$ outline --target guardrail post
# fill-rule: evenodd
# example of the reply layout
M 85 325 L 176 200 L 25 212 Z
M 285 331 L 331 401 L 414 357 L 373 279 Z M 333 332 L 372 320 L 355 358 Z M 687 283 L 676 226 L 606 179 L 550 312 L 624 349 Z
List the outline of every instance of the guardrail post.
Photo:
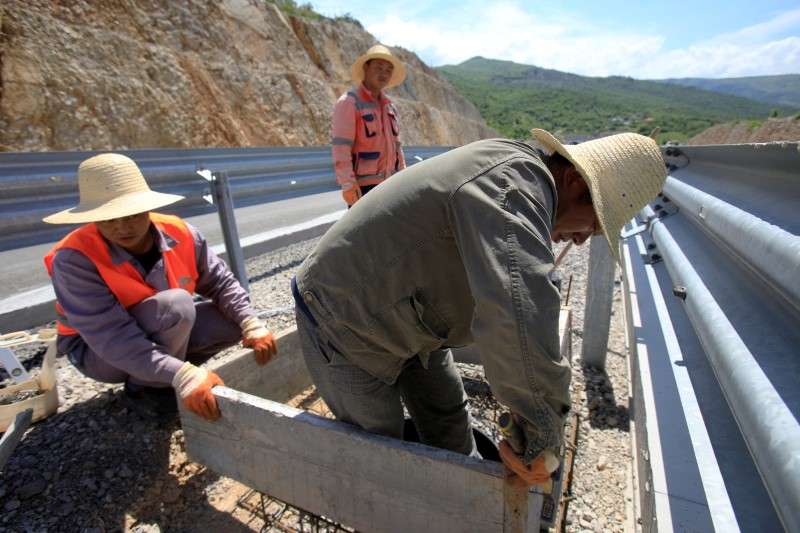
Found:
M 212 183 L 213 199 L 217 207 L 229 265 L 232 272 L 245 290 L 249 293 L 249 285 L 235 219 L 235 213 L 229 186 L 227 171 L 222 171 L 215 173 L 203 169 L 196 172 Z
M 616 264 L 609 248 L 603 236 L 593 236 L 590 240 L 590 254 L 585 306 L 584 325 L 584 332 L 582 346 L 582 361 L 587 364 L 604 370 L 608 343 Z

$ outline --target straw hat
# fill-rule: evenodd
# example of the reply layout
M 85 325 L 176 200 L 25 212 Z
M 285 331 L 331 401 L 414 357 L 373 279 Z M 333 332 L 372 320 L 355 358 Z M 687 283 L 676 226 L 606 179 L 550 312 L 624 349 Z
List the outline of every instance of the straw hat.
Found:
M 552 134 L 540 129 L 532 129 L 531 133 L 550 153 L 558 152 L 572 162 L 589 185 L 593 206 L 604 235 L 617 262 L 621 264 L 619 249 L 620 232 L 624 226 L 646 205 L 661 192 L 666 180 L 666 166 L 656 142 L 651 138 L 633 133 L 623 133 L 564 147 Z
M 121 154 L 106 153 L 86 159 L 78 168 L 78 182 L 80 198 L 80 205 L 43 218 L 44 222 L 55 224 L 67 224 L 95 222 L 138 214 L 171 204 L 185 198 L 181 196 L 156 192 L 149 188 L 140 170 L 133 160 Z
M 363 81 L 364 77 L 363 67 L 366 62 L 372 59 L 382 59 L 390 62 L 394 67 L 391 79 L 386 86 L 387 89 L 402 83 L 406 76 L 406 69 L 402 62 L 394 56 L 388 48 L 379 44 L 370 48 L 367 53 L 358 58 L 352 65 L 350 69 L 351 75 L 354 80 L 358 82 Z

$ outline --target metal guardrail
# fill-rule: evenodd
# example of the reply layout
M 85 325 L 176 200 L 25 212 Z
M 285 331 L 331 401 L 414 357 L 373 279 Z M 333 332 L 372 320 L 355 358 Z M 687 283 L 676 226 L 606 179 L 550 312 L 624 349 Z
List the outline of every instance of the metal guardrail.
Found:
M 800 530 L 800 349 L 800 216 L 800 143 L 670 147 L 662 149 L 671 172 L 663 193 L 628 225 L 623 240 L 623 292 L 631 355 L 633 457 L 639 490 L 643 530 L 752 531 Z M 123 152 L 138 161 L 153 189 L 185 195 L 192 200 L 185 209 L 208 209 L 200 199 L 208 186 L 196 173 L 197 167 L 229 172 L 233 197 L 245 201 L 335 186 L 328 147 L 263 149 L 138 151 Z M 35 220 L 77 203 L 76 166 L 92 153 L 49 153 L 45 154 L 0 154 L 1 246 L 38 235 Z M 448 148 L 411 148 L 406 149 L 407 158 L 435 156 Z
M 290 194 L 308 194 L 336 188 L 330 146 L 311 147 L 282 147 L 207 149 L 124 150 L 116 151 L 133 159 L 139 165 L 151 188 L 157 191 L 182 195 L 185 199 L 171 206 L 171 212 L 186 217 L 216 210 L 203 197 L 211 195 L 211 186 L 196 172 L 201 169 L 227 172 L 232 199 L 239 206 L 263 203 Z M 42 222 L 43 217 L 78 204 L 77 168 L 82 161 L 102 151 L 75 152 L 0 153 L 0 251 L 57 240 L 72 230 L 73 226 L 51 225 Z M 404 148 L 408 165 L 446 151 L 452 147 L 408 146 Z
M 639 214 L 624 236 L 626 267 L 623 278 L 630 339 L 635 425 L 635 446 L 644 530 L 752 531 L 800 531 L 800 361 L 800 216 L 800 143 L 777 144 L 669 147 L 663 150 L 671 171 L 662 196 Z

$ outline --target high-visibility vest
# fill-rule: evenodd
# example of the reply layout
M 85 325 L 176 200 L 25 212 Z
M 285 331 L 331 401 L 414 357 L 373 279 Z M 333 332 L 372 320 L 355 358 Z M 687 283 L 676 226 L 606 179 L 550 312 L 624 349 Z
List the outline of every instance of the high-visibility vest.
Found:
M 384 94 L 377 101 L 362 84 L 341 96 L 334 107 L 333 124 L 332 153 L 336 178 L 339 184 L 355 179 L 359 186 L 377 185 L 406 166 L 399 134 L 400 120 L 396 109 L 389 97 Z
M 119 265 L 113 264 L 107 243 L 100 233 L 95 224 L 91 223 L 81 227 L 67 235 L 46 254 L 44 261 L 49 275 L 52 275 L 52 262 L 57 251 L 63 248 L 76 249 L 90 259 L 111 291 L 126 309 L 155 294 L 157 290 L 147 284 L 141 274 L 127 261 Z M 173 248 L 162 252 L 168 281 L 170 288 L 181 288 L 192 294 L 195 288 L 198 277 L 193 236 L 183 220 L 176 216 L 159 214 L 150 212 L 150 219 L 160 230 L 174 239 L 177 243 Z M 58 315 L 58 333 L 62 335 L 71 335 L 79 333 L 69 323 L 59 303 L 55 301 Z

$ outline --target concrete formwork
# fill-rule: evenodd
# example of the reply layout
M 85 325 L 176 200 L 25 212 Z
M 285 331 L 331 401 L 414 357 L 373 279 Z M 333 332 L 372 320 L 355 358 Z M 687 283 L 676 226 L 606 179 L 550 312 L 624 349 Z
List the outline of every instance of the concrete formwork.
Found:
M 251 349 L 242 350 L 233 356 L 212 366 L 227 385 L 213 389 L 223 416 L 213 423 L 180 409 L 187 453 L 191 459 L 219 473 L 292 505 L 360 531 L 383 532 L 430 531 L 452 532 L 475 531 L 539 531 L 544 496 L 539 489 L 514 489 L 505 482 L 505 468 L 500 462 L 472 458 L 420 444 L 370 434 L 353 426 L 291 407 L 285 403 L 313 385 L 303 362 L 295 328 L 291 328 L 278 335 L 279 356 L 265 367 L 256 365 Z M 567 308 L 562 311 L 562 339 L 569 339 L 571 325 L 570 312 Z M 569 358 L 569 341 L 561 343 Z M 557 483 L 554 494 L 561 490 Z

